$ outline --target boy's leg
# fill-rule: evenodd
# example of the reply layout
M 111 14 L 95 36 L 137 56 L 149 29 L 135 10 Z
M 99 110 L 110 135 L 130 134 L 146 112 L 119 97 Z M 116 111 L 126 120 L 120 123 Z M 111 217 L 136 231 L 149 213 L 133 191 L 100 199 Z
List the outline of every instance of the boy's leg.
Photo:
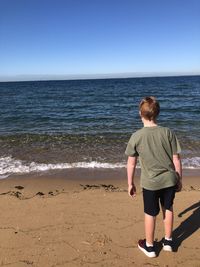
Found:
M 155 229 L 156 217 L 159 212 L 160 208 L 159 207 L 159 194 L 160 190 L 155 191 L 149 190 L 143 188 L 143 199 L 144 203 L 145 225 L 145 232 L 146 240 L 147 244 L 152 245 L 153 245 L 154 241 L 154 235 Z
M 159 200 L 158 195 L 156 191 L 148 190 L 143 188 L 144 211 L 145 216 L 144 221 L 145 229 L 145 233 L 146 239 L 140 239 L 138 243 L 138 247 L 143 253 L 149 257 L 156 257 L 155 249 L 154 244 L 154 236 L 155 228 L 156 216 L 159 212 Z
M 173 208 L 173 202 L 175 195 L 175 187 L 171 187 L 163 189 L 160 201 L 161 203 L 163 213 L 163 217 L 165 232 L 165 238 L 169 238 L 168 239 L 172 238 L 173 222 L 174 217 Z
M 146 213 L 145 214 L 145 231 L 146 241 L 147 245 L 153 246 L 154 240 L 155 225 L 156 221 L 156 216 L 152 216 Z
M 171 209 L 165 209 L 163 206 L 162 208 L 163 214 L 163 218 L 165 233 L 165 238 L 167 239 L 171 239 L 172 237 L 173 224 L 174 218 L 173 207 L 169 208 Z
M 173 202 L 175 195 L 175 189 L 174 187 L 170 187 L 165 189 L 164 189 L 162 193 L 163 193 L 160 200 L 161 200 L 161 204 L 163 212 L 163 218 L 165 233 L 165 237 L 162 242 L 163 246 L 163 250 L 168 251 L 173 251 L 173 243 L 172 239 L 173 223 L 174 216 L 173 209 Z

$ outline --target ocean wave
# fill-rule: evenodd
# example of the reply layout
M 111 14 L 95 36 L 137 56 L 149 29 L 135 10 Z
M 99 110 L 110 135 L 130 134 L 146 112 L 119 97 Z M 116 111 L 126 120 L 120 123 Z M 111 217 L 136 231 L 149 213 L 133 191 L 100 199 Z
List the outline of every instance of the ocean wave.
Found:
M 10 175 L 13 174 L 22 174 L 36 172 L 40 172 L 52 170 L 66 169 L 77 168 L 109 168 L 107 169 L 124 168 L 126 164 L 120 163 L 114 163 L 116 164 L 108 163 L 103 163 L 94 161 L 88 162 L 63 163 L 51 164 L 37 163 L 35 162 L 27 163 L 24 161 L 14 159 L 11 157 L 1 157 L 0 160 L 0 177 L 1 179 L 6 178 Z
M 182 162 L 183 168 L 188 169 L 200 169 L 200 157 L 194 157 L 190 158 L 182 159 Z
M 1 157 L 0 160 L 0 179 L 3 179 L 8 177 L 9 175 L 14 174 L 23 174 L 37 172 L 41 172 L 53 170 L 71 169 L 74 168 L 102 168 L 109 169 L 124 168 L 126 165 L 126 163 L 104 163 L 95 161 L 87 162 L 64 163 L 51 164 L 51 163 L 47 164 L 34 162 L 28 163 L 24 161 L 18 160 L 11 157 Z M 200 157 L 194 157 L 192 158 L 187 158 L 182 160 L 183 168 L 186 169 L 200 169 Z

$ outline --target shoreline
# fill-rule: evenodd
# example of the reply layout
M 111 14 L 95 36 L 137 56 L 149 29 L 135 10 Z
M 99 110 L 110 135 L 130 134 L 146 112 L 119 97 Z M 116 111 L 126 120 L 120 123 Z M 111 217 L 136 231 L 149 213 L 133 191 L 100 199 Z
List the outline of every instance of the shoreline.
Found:
M 26 173 L 12 174 L 5 178 L 0 178 L 0 182 L 5 180 L 20 179 L 38 178 L 40 177 L 42 178 L 47 177 L 52 179 L 55 178 L 71 180 L 87 180 L 100 179 L 105 180 L 105 181 L 110 179 L 113 180 L 126 180 L 126 169 L 125 167 L 123 168 L 81 168 L 59 169 L 44 171 Z M 183 181 L 185 176 L 186 180 L 189 177 L 194 179 L 199 177 L 199 169 L 184 169 L 182 170 L 183 176 Z M 141 172 L 140 168 L 136 168 L 135 173 L 135 179 L 138 180 L 140 179 L 140 172 Z
M 62 169 L 58 169 L 43 171 L 34 172 L 26 173 L 19 173 L 12 174 L 5 178 L 1 178 L 0 181 L 5 180 L 25 178 L 44 177 L 54 178 L 58 177 L 64 179 L 74 179 L 72 180 L 79 179 L 91 179 L 95 177 L 99 177 L 101 179 L 107 179 L 106 176 L 110 179 L 124 179 L 126 176 L 126 167 L 121 167 L 123 168 L 76 168 Z M 184 167 L 182 171 L 183 175 L 183 180 L 184 178 L 185 177 L 199 177 L 200 173 L 200 169 L 184 169 Z M 139 179 L 141 170 L 139 169 L 141 168 L 136 168 L 135 173 L 136 180 L 137 179 Z

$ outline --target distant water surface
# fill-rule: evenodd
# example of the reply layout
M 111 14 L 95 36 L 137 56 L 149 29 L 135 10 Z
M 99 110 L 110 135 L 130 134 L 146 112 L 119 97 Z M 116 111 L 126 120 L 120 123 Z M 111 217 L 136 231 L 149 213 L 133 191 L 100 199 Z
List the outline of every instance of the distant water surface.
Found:
M 138 104 L 144 96 L 152 95 L 157 97 L 161 106 L 161 112 L 159 118 L 159 124 L 171 128 L 177 135 L 181 143 L 184 168 L 200 168 L 200 141 L 199 137 L 200 127 L 200 76 L 189 76 L 183 77 L 136 78 L 122 79 L 79 80 L 69 81 L 46 81 L 24 82 L 0 82 L 0 143 L 1 147 L 0 154 L 0 177 L 5 177 L 12 173 L 26 173 L 45 170 L 82 167 L 115 168 L 124 166 L 126 160 L 124 152 L 128 140 L 132 132 L 142 127 L 138 112 Z

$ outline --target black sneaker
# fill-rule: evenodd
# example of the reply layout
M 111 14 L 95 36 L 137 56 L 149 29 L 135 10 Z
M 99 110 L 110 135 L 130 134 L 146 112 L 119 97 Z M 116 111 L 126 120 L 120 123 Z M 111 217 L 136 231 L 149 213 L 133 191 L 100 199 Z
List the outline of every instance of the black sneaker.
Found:
M 156 257 L 155 249 L 154 246 L 147 247 L 146 244 L 146 239 L 142 240 L 139 240 L 138 243 L 138 247 L 146 256 L 151 257 L 151 258 Z
M 162 241 L 163 249 L 165 251 L 167 251 L 172 252 L 173 250 L 173 241 L 171 240 L 166 240 L 164 237 Z

